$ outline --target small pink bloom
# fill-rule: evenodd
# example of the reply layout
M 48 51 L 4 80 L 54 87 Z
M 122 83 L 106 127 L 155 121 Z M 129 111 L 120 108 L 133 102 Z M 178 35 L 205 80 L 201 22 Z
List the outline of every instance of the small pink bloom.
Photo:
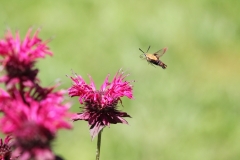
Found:
M 123 123 L 127 124 L 127 121 L 123 117 L 131 117 L 126 112 L 122 112 L 117 109 L 119 101 L 121 104 L 121 97 L 125 96 L 131 99 L 133 98 L 132 91 L 132 86 L 129 81 L 125 81 L 126 75 L 120 69 L 115 76 L 112 82 L 108 82 L 109 74 L 106 78 L 104 82 L 100 88 L 100 90 L 96 90 L 95 84 L 89 75 L 90 80 L 90 84 L 87 84 L 81 76 L 75 74 L 75 77 L 71 77 L 73 83 L 72 87 L 68 89 L 70 97 L 79 96 L 79 100 L 80 104 L 84 104 L 83 108 L 83 112 L 75 114 L 72 118 L 75 121 L 80 120 L 84 120 L 89 122 L 90 128 L 90 132 L 93 139 L 99 132 L 100 132 L 102 128 L 106 126 L 110 126 L 110 124 Z
M 10 160 L 14 159 L 11 155 L 12 150 L 12 146 L 11 142 L 10 142 L 12 138 L 10 137 L 12 136 L 6 136 L 3 142 L 3 139 L 0 139 L 0 160 L 8 160 L 12 159 Z

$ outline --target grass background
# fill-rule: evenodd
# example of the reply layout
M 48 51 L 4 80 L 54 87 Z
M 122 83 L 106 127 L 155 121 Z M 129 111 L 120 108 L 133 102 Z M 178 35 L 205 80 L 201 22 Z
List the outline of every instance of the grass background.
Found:
M 239 97 L 240 85 L 240 44 L 240 19 L 239 14 L 240 1 L 232 0 L 227 1 L 221 0 L 201 0 L 139 1 L 96 1 L 92 0 L 52 1 L 45 0 L 39 1 L 21 1 L 10 0 L 6 1 L 0 0 L 0 21 L 1 37 L 5 36 L 4 32 L 8 26 L 12 31 L 19 30 L 23 38 L 29 27 L 43 27 L 40 36 L 44 39 L 55 37 L 49 45 L 54 54 L 52 58 L 48 57 L 39 61 L 40 75 L 42 82 L 45 86 L 52 85 L 56 79 L 60 78 L 63 83 L 62 87 L 66 89 L 71 86 L 71 82 L 65 75 L 71 75 L 71 70 L 83 76 L 89 82 L 87 74 L 92 76 L 98 88 L 108 73 L 113 76 L 120 67 L 130 73 L 129 80 L 135 80 L 134 87 L 134 100 L 123 99 L 124 110 L 134 118 L 128 119 L 129 125 L 112 125 L 104 130 L 102 138 L 101 160 L 147 160 L 238 160 L 240 156 L 240 122 L 239 118 L 240 110 L 240 101 Z M 73 131 L 60 131 L 54 144 L 54 151 L 68 160 L 89 159 L 95 159 L 96 139 L 91 143 L 87 122 L 75 122 Z M 166 46 L 170 49 L 161 59 L 168 65 L 168 69 L 155 68 L 139 58 L 140 52 L 137 48 L 147 49 L 151 45 L 150 53 L 156 51 Z M 79 105 L 76 98 L 70 99 L 74 104 L 70 111 L 78 112 Z

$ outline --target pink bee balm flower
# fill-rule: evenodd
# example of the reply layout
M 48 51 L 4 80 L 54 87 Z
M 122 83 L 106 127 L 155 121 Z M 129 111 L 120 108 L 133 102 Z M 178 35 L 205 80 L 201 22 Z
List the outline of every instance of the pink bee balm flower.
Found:
M 0 78 L 0 82 L 4 82 L 9 85 L 11 86 L 19 82 L 31 83 L 35 81 L 38 71 L 39 70 L 34 68 L 35 61 L 39 58 L 44 58 L 46 54 L 51 55 L 52 55 L 52 53 L 49 49 L 47 45 L 48 41 L 44 42 L 38 37 L 38 34 L 40 30 L 39 28 L 32 37 L 30 36 L 32 31 L 31 27 L 27 33 L 25 38 L 22 42 L 20 38 L 19 32 L 17 32 L 15 38 L 12 34 L 10 30 L 8 30 L 6 34 L 5 39 L 0 39 L 0 56 L 4 59 L 0 60 L 0 62 L 1 68 L 6 70 L 7 74 L 3 76 Z
M 133 96 L 132 91 L 132 86 L 130 82 L 123 80 L 129 75 L 125 75 L 120 69 L 115 76 L 112 82 L 108 82 L 109 74 L 106 78 L 100 89 L 101 90 L 96 90 L 95 85 L 91 77 L 89 76 L 90 80 L 90 84 L 87 84 L 81 76 L 75 74 L 75 77 L 71 77 L 73 84 L 71 88 L 69 88 L 69 95 L 72 97 L 79 96 L 79 100 L 80 104 L 84 104 L 83 108 L 83 112 L 75 114 L 72 118 L 75 121 L 80 120 L 84 120 L 89 122 L 90 128 L 90 132 L 93 139 L 105 126 L 110 126 L 110 124 L 123 123 L 127 124 L 127 121 L 122 117 L 131 117 L 126 112 L 122 112 L 117 109 L 119 101 L 121 104 L 121 97 L 125 96 L 132 100 Z
M 12 137 L 11 139 L 11 136 L 6 136 L 3 142 L 3 139 L 0 139 L 0 160 L 10 160 L 14 159 L 11 155 L 12 150 L 12 146 L 10 140 L 11 142 Z
M 20 93 L 15 89 L 13 98 L 8 98 L 4 101 L 5 103 L 5 107 L 3 107 L 4 116 L 0 120 L 0 127 L 3 133 L 7 134 L 11 133 L 11 134 L 15 139 L 14 144 L 14 148 L 16 148 L 13 153 L 15 155 L 19 155 L 21 152 L 20 159 L 23 160 L 27 160 L 32 158 L 38 160 L 50 159 L 49 160 L 53 159 L 54 155 L 51 150 L 51 143 L 55 137 L 57 131 L 62 128 L 69 129 L 72 127 L 65 119 L 70 118 L 70 114 L 67 112 L 69 108 L 69 104 L 62 104 L 63 99 L 62 92 L 49 93 L 45 98 L 38 101 L 34 99 L 26 94 L 24 101 L 22 98 Z

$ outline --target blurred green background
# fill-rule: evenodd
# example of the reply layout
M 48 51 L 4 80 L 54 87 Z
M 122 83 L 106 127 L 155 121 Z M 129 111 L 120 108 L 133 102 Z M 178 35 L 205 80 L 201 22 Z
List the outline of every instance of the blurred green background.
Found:
M 71 86 L 71 81 L 64 75 L 71 75 L 73 71 L 83 76 L 89 83 L 88 76 L 89 73 L 92 77 L 99 88 L 106 76 L 109 72 L 112 78 L 118 69 L 123 68 L 129 75 L 128 80 L 135 80 L 134 87 L 134 100 L 123 99 L 124 110 L 134 118 L 128 119 L 129 125 L 118 124 L 104 130 L 102 137 L 101 160 L 108 160 L 199 160 L 240 160 L 240 101 L 239 97 L 240 85 L 240 18 L 239 13 L 240 1 L 234 0 L 181 0 L 159 1 L 152 0 L 146 1 L 96 1 L 92 0 L 52 1 L 47 0 L 37 1 L 30 1 L 0 0 L 0 21 L 1 37 L 5 36 L 4 31 L 9 27 L 12 31 L 19 30 L 23 38 L 29 27 L 42 27 L 40 35 L 44 40 L 54 37 L 49 45 L 55 56 L 39 61 L 40 75 L 45 86 L 53 85 L 59 77 L 63 83 L 62 88 L 66 89 Z M 91 142 L 87 123 L 83 121 L 75 122 L 73 131 L 60 131 L 54 145 L 54 151 L 68 160 L 95 159 L 96 139 Z M 139 58 L 140 52 L 138 48 L 145 50 L 151 45 L 150 52 L 154 52 L 164 47 L 169 47 L 168 52 L 160 59 L 169 66 L 165 71 L 159 67 L 154 67 Z M 70 99 L 74 104 L 70 111 L 78 112 L 79 105 L 76 98 Z

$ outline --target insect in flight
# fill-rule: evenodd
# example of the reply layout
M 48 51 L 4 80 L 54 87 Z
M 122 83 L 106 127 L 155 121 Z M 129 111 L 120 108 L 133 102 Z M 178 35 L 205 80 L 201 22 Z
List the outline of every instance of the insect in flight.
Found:
M 144 53 L 140 55 L 140 58 L 145 59 L 150 63 L 150 64 L 159 66 L 163 68 L 164 69 L 166 69 L 167 65 L 165 64 L 160 60 L 159 59 L 167 50 L 167 48 L 164 48 L 152 54 L 148 53 L 148 52 L 150 48 L 150 45 L 147 51 L 147 52 L 142 51 L 139 47 L 139 50 Z

